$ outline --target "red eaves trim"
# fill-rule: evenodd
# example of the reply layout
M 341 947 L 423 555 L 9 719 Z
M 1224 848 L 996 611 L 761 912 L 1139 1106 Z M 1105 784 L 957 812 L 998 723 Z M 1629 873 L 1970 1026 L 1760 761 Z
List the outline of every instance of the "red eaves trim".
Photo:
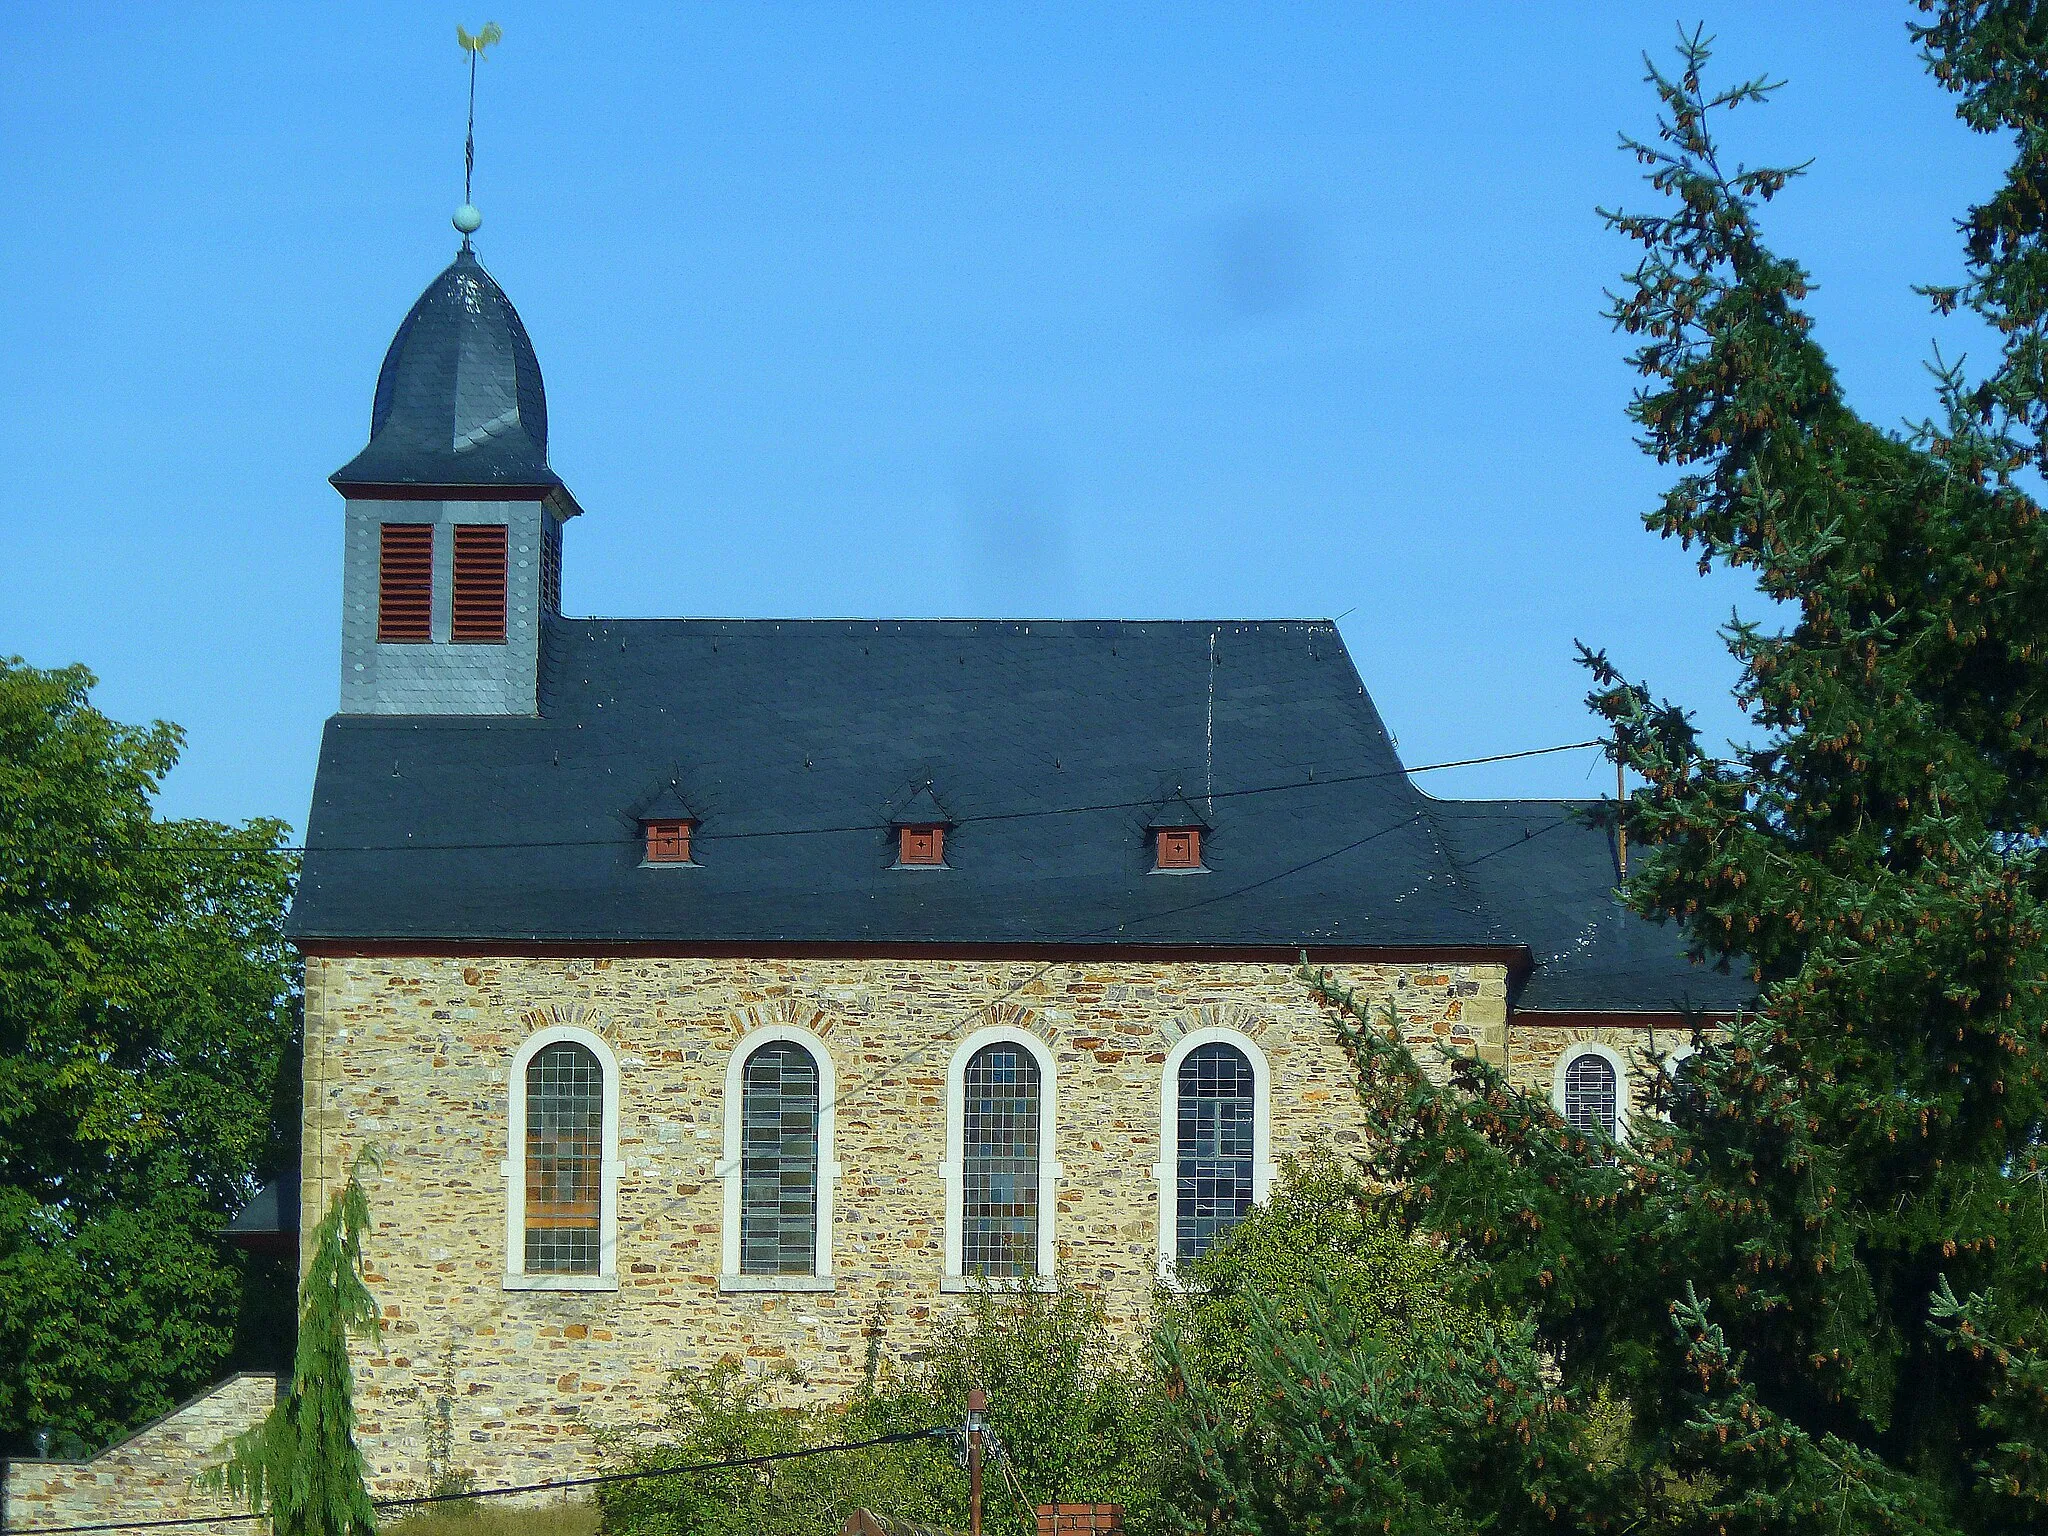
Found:
M 303 938 L 293 942 L 306 957 L 450 957 L 473 956 L 571 958 L 945 959 L 1032 961 L 1297 964 L 1305 946 L 1175 946 L 1130 944 L 966 943 L 808 943 L 442 939 L 352 940 Z M 1530 965 L 1525 948 L 1500 946 L 1327 946 L 1305 945 L 1310 964 L 1370 963 L 1417 964 L 1498 963 L 1518 974 Z

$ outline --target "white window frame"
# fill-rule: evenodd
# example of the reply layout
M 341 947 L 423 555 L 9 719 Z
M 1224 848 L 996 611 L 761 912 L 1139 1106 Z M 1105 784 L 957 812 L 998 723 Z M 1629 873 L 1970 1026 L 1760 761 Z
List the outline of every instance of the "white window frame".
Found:
M 821 1292 L 835 1289 L 832 1271 L 834 1197 L 841 1170 L 835 1159 L 836 1076 L 831 1052 L 822 1037 L 798 1025 L 768 1025 L 752 1030 L 735 1043 L 726 1068 L 722 1156 L 713 1173 L 724 1182 L 720 1290 L 724 1292 Z M 819 1099 L 816 1246 L 813 1271 L 808 1274 L 746 1274 L 741 1271 L 745 1065 L 764 1046 L 784 1042 L 796 1044 L 808 1052 L 817 1073 Z
M 1626 1144 L 1629 1138 L 1630 1119 L 1631 1073 L 1626 1059 L 1612 1047 L 1600 1042 L 1581 1041 L 1573 1043 L 1561 1053 L 1554 1068 L 1552 1101 L 1557 1114 L 1569 1120 L 1566 1105 L 1566 1085 L 1568 1069 L 1575 1060 L 1590 1054 L 1604 1058 L 1614 1070 L 1616 1090 L 1616 1126 L 1614 1139 L 1619 1144 Z
M 1056 1232 L 1057 1187 L 1064 1169 L 1056 1156 L 1057 1076 L 1052 1051 L 1034 1033 L 1011 1026 L 991 1026 L 971 1033 L 957 1046 L 948 1064 L 946 1087 L 946 1153 L 940 1169 L 944 1187 L 945 1221 L 942 1292 L 964 1292 L 983 1284 L 992 1289 L 1021 1289 L 1032 1277 L 982 1277 L 963 1274 L 965 1071 L 973 1056 L 988 1045 L 1019 1045 L 1034 1059 L 1040 1073 L 1037 1280 L 1051 1281 L 1057 1273 Z
M 616 1258 L 620 1069 L 615 1053 L 598 1034 L 576 1025 L 556 1024 L 536 1031 L 525 1040 L 513 1057 L 508 1080 L 508 1148 L 503 1170 L 507 1189 L 506 1256 L 504 1290 L 594 1291 L 618 1289 Z M 569 1041 L 591 1050 L 603 1074 L 600 1185 L 599 1264 L 597 1273 L 525 1272 L 524 1265 L 526 1078 L 529 1062 L 543 1047 Z
M 1159 1216 L 1158 1271 L 1162 1280 L 1172 1282 L 1177 1270 L 1178 1073 L 1185 1058 L 1198 1048 L 1213 1043 L 1225 1043 L 1241 1051 L 1250 1064 L 1254 1080 L 1252 1177 L 1254 1204 L 1263 1204 L 1269 1196 L 1275 1173 L 1271 1157 L 1271 1069 L 1263 1050 L 1247 1035 L 1226 1025 L 1200 1027 L 1183 1036 L 1168 1054 L 1161 1075 L 1160 1141 L 1161 1159 L 1154 1168 Z

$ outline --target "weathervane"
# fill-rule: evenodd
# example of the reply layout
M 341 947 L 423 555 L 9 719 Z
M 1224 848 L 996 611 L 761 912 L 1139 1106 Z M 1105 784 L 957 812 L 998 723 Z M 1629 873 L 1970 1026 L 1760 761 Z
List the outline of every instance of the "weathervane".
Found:
M 476 68 L 488 48 L 502 40 L 502 30 L 496 22 L 488 22 L 473 36 L 458 24 L 457 31 L 459 45 L 469 56 L 468 124 L 465 146 L 465 168 L 464 201 L 453 216 L 454 226 L 463 234 L 463 249 L 470 249 L 470 237 L 482 224 L 481 214 L 472 201 L 471 184 L 474 165 L 474 119 Z

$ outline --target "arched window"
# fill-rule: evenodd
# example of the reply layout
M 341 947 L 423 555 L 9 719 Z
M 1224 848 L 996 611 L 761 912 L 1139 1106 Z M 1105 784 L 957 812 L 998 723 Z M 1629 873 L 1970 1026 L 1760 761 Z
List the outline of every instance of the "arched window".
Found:
M 722 1151 L 714 1172 L 723 1185 L 719 1286 L 726 1292 L 828 1292 L 834 1289 L 832 1274 L 834 1193 L 840 1169 L 834 1159 L 834 1106 L 837 1090 L 831 1050 L 822 1036 L 798 1025 L 770 1024 L 747 1033 L 734 1048 L 726 1064 Z
M 819 1224 L 819 1072 L 811 1054 L 800 1045 L 783 1039 L 762 1046 L 747 1058 L 743 1076 L 742 1106 L 740 1273 L 751 1275 L 816 1274 Z
M 524 1238 L 523 1271 L 529 1274 L 596 1274 L 600 1271 L 603 1191 L 605 1071 L 592 1051 L 576 1041 L 555 1041 L 534 1052 L 525 1069 Z
M 1000 1042 L 981 1047 L 969 1060 L 965 1069 L 962 1120 L 962 1274 L 1000 1278 L 1030 1277 L 1038 1271 L 1040 1203 L 1040 1071 L 1034 1058 L 1020 1043 Z
M 1155 1167 L 1159 1207 L 1158 1245 L 1161 1278 L 1173 1285 L 1177 1268 L 1201 1256 L 1222 1233 L 1268 1195 L 1274 1173 L 1270 1156 L 1271 1068 L 1262 1050 L 1249 1033 L 1226 1025 L 1203 1025 L 1182 1036 L 1165 1058 L 1160 1083 L 1160 1160 Z
M 1213 1041 L 1189 1052 L 1179 1064 L 1176 1087 L 1175 1256 L 1183 1264 L 1202 1255 L 1218 1235 L 1242 1218 L 1254 1202 L 1253 1182 L 1256 1085 L 1250 1061 L 1234 1044 Z
M 1571 1056 L 1563 1065 L 1560 1112 L 1573 1127 L 1583 1132 L 1598 1132 L 1610 1138 L 1619 1136 L 1619 1080 L 1615 1064 L 1606 1053 L 1588 1049 Z

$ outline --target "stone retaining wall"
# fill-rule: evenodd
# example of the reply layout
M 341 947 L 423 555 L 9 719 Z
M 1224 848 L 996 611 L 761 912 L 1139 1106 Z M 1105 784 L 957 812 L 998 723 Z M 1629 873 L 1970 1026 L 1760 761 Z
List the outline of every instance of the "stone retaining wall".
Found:
M 225 1380 L 88 1461 L 8 1460 L 4 1487 L 6 1532 L 12 1533 L 131 1519 L 183 1519 L 242 1512 L 238 1507 L 218 1497 L 198 1494 L 190 1487 L 191 1476 L 217 1460 L 221 1445 L 262 1421 L 276 1399 L 280 1381 L 275 1375 L 246 1373 Z M 267 1529 L 266 1523 L 246 1519 L 212 1522 L 183 1529 L 206 1536 L 249 1536 Z

